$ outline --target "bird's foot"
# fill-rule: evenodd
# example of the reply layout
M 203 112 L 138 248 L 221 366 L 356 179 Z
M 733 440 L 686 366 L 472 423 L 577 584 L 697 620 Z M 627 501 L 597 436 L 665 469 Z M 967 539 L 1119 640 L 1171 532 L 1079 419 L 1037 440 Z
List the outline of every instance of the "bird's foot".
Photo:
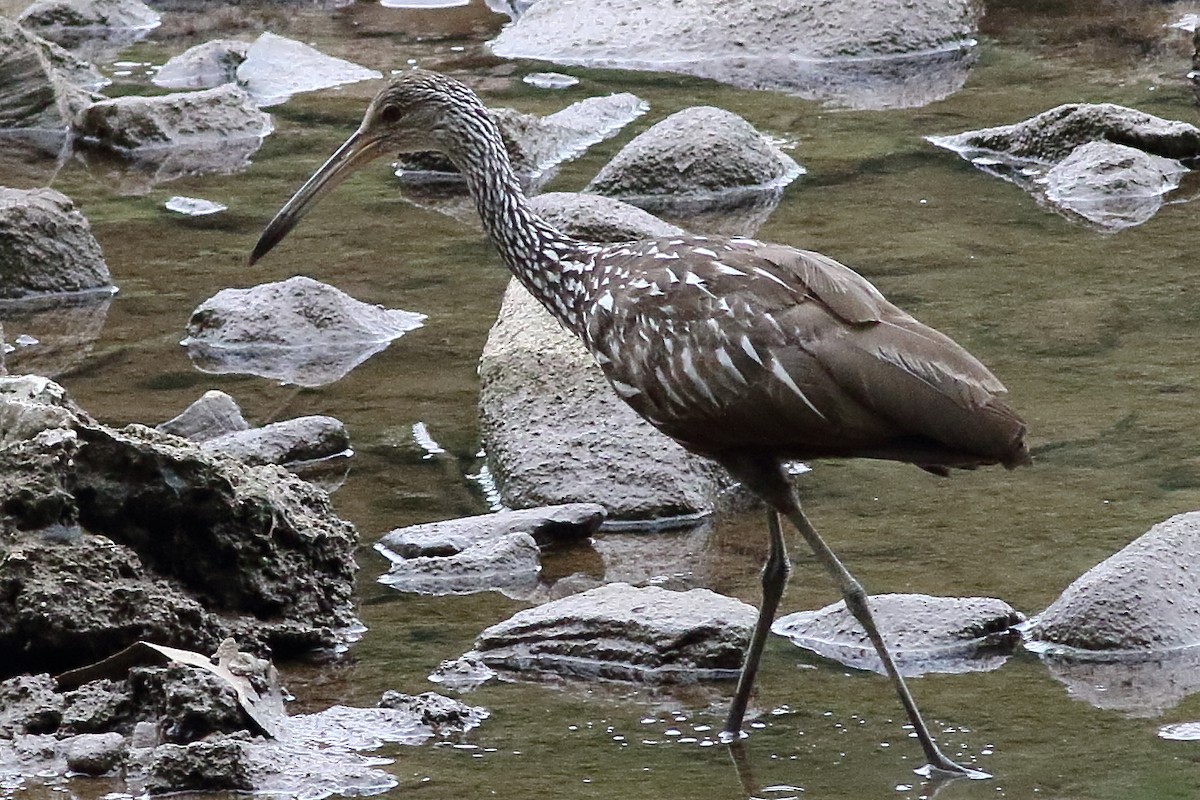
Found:
M 723 744 L 731 744 L 748 738 L 749 734 L 741 730 L 732 730 L 725 729 L 718 736 L 718 741 Z
M 975 780 L 989 779 L 993 777 L 990 773 L 960 765 L 946 757 L 939 752 L 937 758 L 931 759 L 931 762 L 913 771 L 917 774 L 928 779 L 937 781 L 964 778 Z

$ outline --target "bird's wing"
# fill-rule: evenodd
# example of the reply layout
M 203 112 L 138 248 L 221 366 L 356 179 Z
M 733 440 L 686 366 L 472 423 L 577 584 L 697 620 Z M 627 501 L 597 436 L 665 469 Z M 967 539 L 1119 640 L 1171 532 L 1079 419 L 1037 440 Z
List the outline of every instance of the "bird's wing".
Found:
M 755 247 L 734 238 L 731 242 L 735 249 L 730 258 L 735 264 L 743 260 L 755 262 L 755 268 L 775 276 L 819 301 L 833 314 L 847 323 L 861 324 L 881 321 L 888 310 L 894 308 L 872 284 L 856 272 L 838 262 L 819 253 L 774 244 L 759 244 Z

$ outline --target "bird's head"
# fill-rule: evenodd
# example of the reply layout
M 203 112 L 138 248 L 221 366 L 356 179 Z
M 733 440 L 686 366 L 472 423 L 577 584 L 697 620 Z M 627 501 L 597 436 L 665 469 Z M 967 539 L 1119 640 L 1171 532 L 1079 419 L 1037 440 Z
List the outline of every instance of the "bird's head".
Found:
M 431 150 L 447 152 L 457 131 L 474 120 L 487 119 L 486 108 L 471 90 L 459 82 L 438 73 L 422 70 L 413 70 L 396 76 L 372 100 L 359 127 L 283 206 L 263 231 L 249 259 L 252 265 L 283 239 L 317 201 L 353 172 L 380 156 Z

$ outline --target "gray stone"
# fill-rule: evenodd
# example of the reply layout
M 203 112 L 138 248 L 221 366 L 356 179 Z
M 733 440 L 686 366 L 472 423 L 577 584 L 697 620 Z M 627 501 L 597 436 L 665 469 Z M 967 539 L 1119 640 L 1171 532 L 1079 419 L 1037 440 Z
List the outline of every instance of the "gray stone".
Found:
M 656 683 L 669 683 L 735 677 L 740 669 L 744 648 L 758 613 L 752 606 L 701 588 L 677 593 L 656 587 L 637 588 L 619 582 L 528 609 L 480 633 L 474 649 L 484 664 L 516 676 L 542 673 Z
M 0 15 L 0 132 L 7 137 L 13 134 L 23 134 L 41 142 L 48 153 L 57 153 L 66 142 L 74 117 L 93 100 L 91 92 L 109 83 L 94 67 L 82 61 L 60 47 L 26 30 L 11 20 Z
M 267 32 L 262 34 L 247 50 L 245 58 L 236 70 L 237 80 L 262 108 L 281 103 L 294 94 L 367 80 L 381 78 L 382 74 L 341 59 L 330 57 L 303 43 Z
M 1051 109 L 1019 123 L 966 132 L 956 135 L 927 137 L 931 143 L 958 153 L 970 161 L 982 157 L 1026 160 L 1048 165 L 1060 161 L 1081 145 L 1094 141 L 1106 141 L 1131 147 L 1166 158 L 1183 159 L 1200 155 L 1200 128 L 1187 123 L 1165 119 L 1115 104 L 1067 104 Z
M 966 64 L 946 70 L 946 55 L 958 57 L 971 47 L 978 8 L 968 0 L 908 2 L 904 0 L 783 0 L 766 5 L 744 0 L 538 0 L 489 44 L 496 55 L 582 66 L 679 72 L 756 89 L 775 89 L 847 105 L 876 108 L 924 104 L 960 89 L 967 73 Z
M 683 229 L 662 220 L 638 207 L 613 198 L 595 194 L 552 192 L 533 197 L 530 202 L 536 212 L 559 230 L 577 238 L 597 242 L 617 242 L 679 235 L 685 233 Z
M 260 142 L 272 130 L 270 116 L 260 110 L 245 91 L 234 85 L 223 85 L 212 89 L 155 96 L 127 96 L 95 103 L 83 111 L 77 122 L 78 135 L 124 155 L 145 156 L 147 150 L 176 149 L 225 149 L 234 141 Z
M 152 29 L 160 24 L 161 18 L 157 12 L 139 0 L 36 0 L 22 12 L 17 21 L 25 28 L 36 31 L 58 42 L 60 35 L 66 43 L 77 41 L 69 29 L 91 28 L 109 31 L 116 29 Z
M 96 776 L 105 774 L 113 770 L 121 764 L 125 756 L 126 746 L 125 736 L 115 732 L 92 734 L 81 734 L 70 739 L 66 746 L 67 767 L 74 772 Z
M 211 88 L 235 81 L 238 67 L 245 61 L 250 44 L 232 39 L 216 39 L 194 46 L 171 58 L 157 72 L 151 80 L 155 85 L 170 89 L 202 89 Z
M 642 419 L 616 395 L 582 344 L 563 330 L 514 278 L 505 294 L 497 322 L 489 333 L 480 361 L 480 406 L 483 443 L 504 504 L 514 508 L 585 502 L 601 504 L 612 519 L 647 520 L 710 513 L 724 475 L 712 462 L 692 455 Z
M 481 661 L 477 655 L 468 653 L 456 659 L 441 662 L 436 670 L 427 677 L 430 681 L 451 690 L 459 692 L 471 691 L 495 678 L 497 673 Z
M 1200 645 L 1200 511 L 1179 514 L 1154 526 L 1142 536 L 1077 579 L 1049 607 L 1032 619 L 1027 631 L 1031 647 L 1095 659 L 1145 657 Z
M 403 334 L 422 325 L 425 315 L 363 303 L 335 288 L 300 275 L 285 281 L 265 284 L 246 289 L 225 289 L 196 308 L 187 325 L 187 336 L 182 342 L 194 364 L 204 371 L 215 373 L 249 373 L 311 388 L 336 381 Z
M 454 555 L 478 543 L 518 532 L 529 533 L 540 548 L 558 542 L 586 538 L 596 531 L 605 520 L 606 512 L 602 506 L 590 503 L 577 503 L 494 513 L 411 526 L 394 530 L 384 535 L 377 544 L 377 548 L 385 548 L 399 558 Z
M 227 434 L 248 430 L 250 426 L 243 416 L 240 408 L 231 396 L 221 391 L 210 390 L 176 417 L 157 426 L 157 430 L 186 438 L 196 442 L 203 442 Z
M 249 464 L 285 464 L 326 459 L 347 454 L 350 447 L 349 435 L 343 423 L 331 416 L 313 415 L 273 423 L 256 428 L 228 433 L 203 442 L 202 449 L 227 455 Z
M 496 538 L 471 544 L 459 552 L 445 556 L 416 556 L 409 558 L 399 557 L 378 544 L 375 549 L 391 561 L 391 568 L 377 580 L 400 591 L 434 595 L 465 594 L 494 590 L 515 598 L 527 598 L 537 589 L 540 551 L 534 539 L 526 532 L 503 534 Z
M 56 731 L 62 719 L 63 699 L 56 691 L 53 678 L 48 674 L 33 675 L 19 675 L 0 682 L 0 739 L 9 739 L 18 734 L 42 734 Z
M 87 221 L 68 197 L 51 189 L 20 190 L 0 187 L 0 298 L 26 298 L 40 295 L 80 292 L 92 290 L 113 291 L 111 276 L 100 249 Z
M 954 673 L 995 669 L 1003 663 L 1019 636 L 1012 628 L 1025 617 L 1001 600 L 976 597 L 965 598 L 937 597 L 915 594 L 885 594 L 869 597 L 871 609 L 880 631 L 902 674 L 912 676 L 933 672 Z M 793 644 L 852 667 L 883 673 L 883 667 L 863 629 L 846 608 L 843 601 L 815 611 L 796 612 L 776 619 L 771 631 L 791 640 Z
M 383 708 L 396 709 L 411 714 L 423 724 L 431 728 L 437 735 L 444 736 L 454 733 L 462 733 L 477 726 L 490 715 L 485 708 L 470 706 L 459 701 L 431 692 L 413 696 L 389 689 L 382 697 L 378 705 Z
M 1056 206 L 1077 215 L 1107 230 L 1118 230 L 1144 223 L 1152 217 L 1162 205 L 1164 195 L 1177 187 L 1188 170 L 1179 161 L 1150 154 L 1134 148 L 1105 141 L 1093 141 L 1080 146 L 1046 172 L 1044 177 L 1046 198 Z
M 802 169 L 746 121 L 732 112 L 707 106 L 685 108 L 659 122 L 630 141 L 592 180 L 585 191 L 619 198 L 640 206 L 648 199 L 717 198 L 725 195 L 757 192 L 785 185 L 802 173 Z

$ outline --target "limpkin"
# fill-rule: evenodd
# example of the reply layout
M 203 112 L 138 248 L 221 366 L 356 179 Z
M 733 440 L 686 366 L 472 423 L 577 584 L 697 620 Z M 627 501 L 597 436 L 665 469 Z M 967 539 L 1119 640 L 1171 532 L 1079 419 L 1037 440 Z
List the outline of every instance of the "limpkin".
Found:
M 900 310 L 858 273 L 819 253 L 742 238 L 686 236 L 604 245 L 577 240 L 558 231 L 531 210 L 511 167 L 498 130 L 478 97 L 460 82 L 430 71 L 413 70 L 395 78 L 371 101 L 361 125 L 280 210 L 262 234 L 249 260 L 252 264 L 276 245 L 323 195 L 353 171 L 381 155 L 428 150 L 442 151 L 462 173 L 488 236 L 511 271 L 563 326 L 583 340 L 615 391 L 647 421 L 691 451 L 715 460 L 768 504 L 769 552 L 762 573 L 762 602 L 724 728 L 726 738 L 738 738 L 766 638 L 790 571 L 778 515 L 788 516 L 838 585 L 848 607 L 868 634 L 905 709 L 931 767 L 949 773 L 978 774 L 948 759 L 936 745 L 872 618 L 866 593 L 810 524 L 783 468 L 789 460 L 859 457 L 909 462 L 935 474 L 998 463 L 1010 468 L 1029 462 L 1024 423 L 1002 399 L 1006 389 L 983 365 L 952 340 Z

